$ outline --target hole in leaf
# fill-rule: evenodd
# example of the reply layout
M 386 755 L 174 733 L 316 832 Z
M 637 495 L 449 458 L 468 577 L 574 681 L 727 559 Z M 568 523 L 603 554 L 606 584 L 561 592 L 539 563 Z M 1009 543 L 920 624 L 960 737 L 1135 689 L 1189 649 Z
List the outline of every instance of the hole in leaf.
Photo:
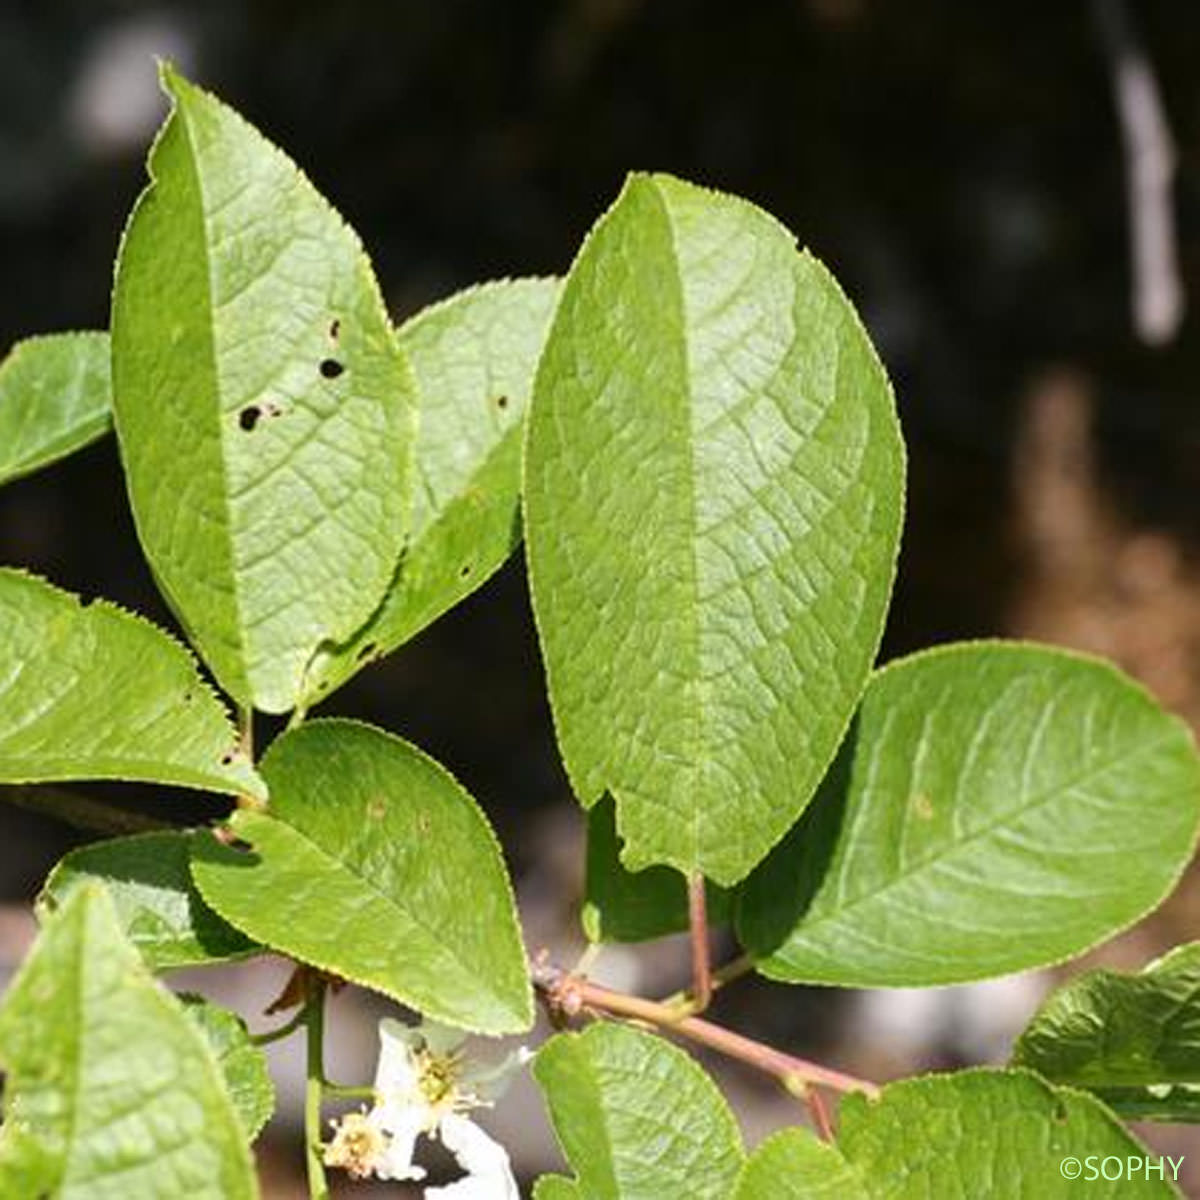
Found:
M 322 360 L 319 366 L 320 373 L 324 378 L 332 380 L 337 378 L 344 372 L 345 368 L 343 364 L 337 360 L 332 358 L 327 358 Z
M 253 430 L 257 424 L 262 414 L 262 410 L 256 405 L 249 405 L 241 410 L 238 417 L 238 421 L 241 429 L 248 432 Z
M 377 649 L 377 644 L 373 641 L 365 644 L 361 647 L 356 656 L 356 661 L 363 661 L 375 653 Z
M 463 564 L 459 571 L 460 577 L 465 578 L 471 574 L 471 564 Z
M 220 759 L 221 766 L 229 766 L 235 761 L 236 752 L 231 750 L 223 754 Z

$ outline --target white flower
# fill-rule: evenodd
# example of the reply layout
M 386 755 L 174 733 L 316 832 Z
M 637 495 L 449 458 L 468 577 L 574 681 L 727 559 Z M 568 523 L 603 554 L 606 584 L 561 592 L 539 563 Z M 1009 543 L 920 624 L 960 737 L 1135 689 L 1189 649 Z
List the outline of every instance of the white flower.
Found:
M 369 1112 L 351 1113 L 334 1124 L 335 1134 L 324 1155 L 326 1164 L 344 1168 L 357 1179 L 372 1175 L 389 1180 L 420 1180 L 426 1172 L 412 1161 L 416 1142 L 421 1134 L 439 1138 L 467 1174 L 447 1186 L 426 1190 L 427 1200 L 520 1200 L 506 1151 L 464 1114 L 476 1108 L 489 1106 L 501 1095 L 512 1073 L 530 1059 L 524 1048 L 489 1066 L 469 1063 L 459 1051 L 466 1033 L 427 1022 L 413 1028 L 387 1018 L 380 1023 L 381 1050 L 374 1083 L 375 1105 Z

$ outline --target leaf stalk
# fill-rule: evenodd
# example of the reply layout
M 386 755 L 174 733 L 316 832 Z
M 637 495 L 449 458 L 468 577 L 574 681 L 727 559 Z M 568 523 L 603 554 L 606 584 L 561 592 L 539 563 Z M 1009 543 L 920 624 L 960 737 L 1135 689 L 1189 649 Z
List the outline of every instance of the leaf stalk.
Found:
M 656 1001 L 619 992 L 570 974 L 546 961 L 536 961 L 533 967 L 533 983 L 552 1020 L 560 1022 L 583 1013 L 594 1015 L 608 1014 L 649 1024 L 663 1032 L 682 1037 L 774 1076 L 793 1092 L 799 1087 L 819 1085 L 841 1092 L 859 1092 L 871 1097 L 879 1095 L 879 1087 L 875 1084 L 776 1049 L 699 1017 L 681 1014 L 680 1010 Z

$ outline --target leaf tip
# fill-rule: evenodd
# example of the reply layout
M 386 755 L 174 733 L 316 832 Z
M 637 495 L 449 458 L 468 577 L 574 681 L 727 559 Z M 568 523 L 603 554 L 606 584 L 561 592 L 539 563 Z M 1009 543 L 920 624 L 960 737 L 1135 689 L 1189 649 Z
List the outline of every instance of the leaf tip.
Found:
M 181 99 L 181 92 L 190 85 L 188 80 L 179 72 L 174 61 L 169 57 L 155 56 L 160 86 L 166 95 L 177 101 Z

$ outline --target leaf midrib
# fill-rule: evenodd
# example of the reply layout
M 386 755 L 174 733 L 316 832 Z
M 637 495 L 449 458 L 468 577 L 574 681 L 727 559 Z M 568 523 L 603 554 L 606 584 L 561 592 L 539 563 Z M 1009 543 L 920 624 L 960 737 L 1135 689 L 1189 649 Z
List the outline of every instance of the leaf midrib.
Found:
M 205 330 L 211 380 L 216 402 L 217 465 L 219 505 L 224 516 L 225 537 L 220 540 L 225 559 L 225 575 L 233 611 L 233 630 L 234 662 L 245 688 L 252 690 L 241 593 L 233 543 L 233 514 L 226 453 L 226 435 L 222 420 L 223 413 L 222 390 L 216 344 L 216 333 L 213 320 L 215 287 L 212 261 L 208 241 L 209 215 L 203 176 L 199 164 L 200 158 L 184 99 L 176 85 L 172 87 L 174 106 L 173 116 L 180 121 L 187 150 L 184 160 L 192 176 L 199 203 L 199 244 L 204 266 L 206 293 L 204 298 Z
M 699 525 L 696 486 L 697 466 L 694 391 L 691 356 L 688 335 L 688 312 L 676 231 L 670 208 L 657 180 L 652 177 L 648 180 L 648 189 L 658 207 L 665 227 L 671 261 L 672 305 L 677 315 L 680 363 L 683 376 L 684 409 L 680 422 L 684 435 L 678 441 L 687 463 L 686 477 L 689 538 L 687 561 L 688 577 L 684 586 L 690 594 L 690 602 L 686 607 L 686 622 L 691 644 L 688 660 L 691 664 L 686 686 L 690 701 L 686 719 L 691 733 L 685 784 L 682 789 L 691 810 L 691 852 L 689 857 L 694 867 L 698 866 L 701 856 L 700 826 L 703 809 L 703 797 L 696 781 L 703 777 L 702 752 L 706 729 L 707 689 L 701 672 L 699 563 L 698 536 Z

